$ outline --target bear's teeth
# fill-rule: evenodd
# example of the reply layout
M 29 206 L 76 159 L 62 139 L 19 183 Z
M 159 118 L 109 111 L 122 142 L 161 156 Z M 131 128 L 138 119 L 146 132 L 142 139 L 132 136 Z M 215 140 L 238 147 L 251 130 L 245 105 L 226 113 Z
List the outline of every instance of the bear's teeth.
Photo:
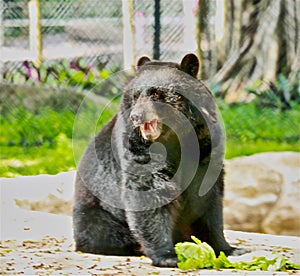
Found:
M 142 135 L 144 139 L 149 140 L 154 140 L 159 136 L 159 132 L 157 128 L 158 124 L 158 120 L 156 119 L 154 119 L 150 121 L 142 124 L 141 126 L 140 124 L 140 130 Z
M 157 121 L 158 123 L 157 119 L 153 119 L 150 123 L 152 129 L 155 129 L 156 132 L 157 126 Z
M 151 133 L 155 133 L 154 129 L 151 124 L 150 122 L 148 126 Z

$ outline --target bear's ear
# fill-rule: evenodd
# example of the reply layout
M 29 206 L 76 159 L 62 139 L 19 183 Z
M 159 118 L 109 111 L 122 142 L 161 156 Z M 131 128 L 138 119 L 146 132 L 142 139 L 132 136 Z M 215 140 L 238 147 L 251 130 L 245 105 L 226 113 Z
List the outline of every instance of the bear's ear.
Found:
M 137 67 L 139 67 L 145 64 L 146 63 L 151 61 L 149 57 L 145 56 L 143 56 L 140 58 L 139 59 L 137 63 Z
M 197 56 L 191 53 L 192 54 L 189 54 L 185 55 L 181 62 L 180 67 L 181 70 L 187 73 L 195 78 L 196 78 L 198 73 L 199 67 L 200 64 L 198 59 Z

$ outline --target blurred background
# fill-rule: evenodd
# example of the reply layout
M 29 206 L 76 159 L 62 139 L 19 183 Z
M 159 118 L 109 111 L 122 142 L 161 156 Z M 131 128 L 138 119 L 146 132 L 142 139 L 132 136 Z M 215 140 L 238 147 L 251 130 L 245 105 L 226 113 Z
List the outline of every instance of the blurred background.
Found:
M 216 97 L 226 130 L 227 138 L 226 159 L 260 152 L 300 151 L 300 84 L 299 80 L 300 32 L 299 22 L 300 0 L 253 0 L 249 1 L 217 0 L 121 0 L 29 0 L 0 0 L 0 110 L 1 134 L 0 138 L 1 154 L 0 176 L 9 177 L 47 173 L 52 174 L 75 169 L 72 141 L 74 123 L 79 106 L 83 103 L 80 110 L 82 117 L 75 125 L 82 131 L 76 137 L 76 161 L 80 158 L 81 153 L 90 137 L 116 112 L 122 87 L 131 76 L 131 70 L 137 59 L 142 55 L 166 61 L 179 62 L 186 53 L 195 52 L 201 60 L 200 78 L 205 81 Z M 103 112 L 92 134 L 87 128 L 89 119 L 99 116 L 99 111 Z M 104 109 L 108 102 L 110 107 Z

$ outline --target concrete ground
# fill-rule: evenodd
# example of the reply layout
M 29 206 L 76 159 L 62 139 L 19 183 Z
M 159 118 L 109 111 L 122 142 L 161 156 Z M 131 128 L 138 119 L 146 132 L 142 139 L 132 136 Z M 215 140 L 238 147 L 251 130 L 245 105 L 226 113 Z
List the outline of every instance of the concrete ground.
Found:
M 230 270 L 197 270 L 182 271 L 176 268 L 158 268 L 151 265 L 151 259 L 144 257 L 125 257 L 85 254 L 74 251 L 74 242 L 72 236 L 72 222 L 70 216 L 37 211 L 26 210 L 17 206 L 15 199 L 29 192 L 28 188 L 22 192 L 18 191 L 12 180 L 0 179 L 1 185 L 1 228 L 0 258 L 1 266 L 0 275 L 16 275 L 20 274 L 27 275 L 97 275 L 101 274 L 108 275 L 179 275 L 183 274 L 194 275 L 289 275 L 300 275 L 298 271 L 282 272 L 257 272 Z M 227 230 L 225 233 L 229 242 L 233 245 L 251 249 L 251 253 L 238 257 L 230 257 L 232 262 L 240 259 L 251 260 L 251 256 L 269 255 L 273 252 L 278 252 L 288 257 L 292 262 L 300 263 L 300 237 L 280 236 L 232 231 Z M 20 177 L 17 182 L 22 181 L 27 179 Z M 42 177 L 36 177 L 40 181 Z

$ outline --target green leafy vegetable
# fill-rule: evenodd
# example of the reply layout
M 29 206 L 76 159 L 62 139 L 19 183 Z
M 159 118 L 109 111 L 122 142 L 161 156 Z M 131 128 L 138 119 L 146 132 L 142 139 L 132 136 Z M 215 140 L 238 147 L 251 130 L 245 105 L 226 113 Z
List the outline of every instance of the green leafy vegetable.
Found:
M 196 269 L 205 268 L 213 268 L 214 261 L 216 258 L 214 250 L 207 243 L 203 242 L 196 238 L 197 237 L 192 236 L 192 239 L 195 243 L 190 242 L 178 243 L 175 246 L 175 251 L 177 255 L 179 260 L 178 267 L 184 270 L 192 268 L 198 268 Z
M 295 269 L 299 270 L 300 266 L 289 262 L 287 258 L 281 255 L 274 255 L 274 259 L 269 259 L 265 256 L 253 257 L 251 262 L 246 262 L 242 261 L 234 263 L 230 262 L 226 256 L 222 251 L 217 259 L 213 248 L 205 242 L 202 242 L 198 239 L 192 235 L 191 239 L 196 243 L 190 242 L 177 243 L 175 246 L 175 251 L 178 257 L 178 267 L 183 270 L 192 269 L 197 269 L 208 268 L 212 269 L 229 268 L 245 270 L 252 270 L 275 271 L 282 271 L 290 269 Z
M 276 255 L 273 259 L 269 260 L 269 259 L 263 256 L 257 257 L 253 257 L 253 261 L 249 262 L 243 262 L 243 261 L 236 263 L 232 264 L 238 269 L 247 270 L 253 270 L 274 271 L 281 271 L 291 269 L 300 269 L 300 266 L 292 263 L 288 261 L 288 259 L 281 255 Z
M 214 260 L 214 268 L 235 268 L 233 263 L 230 262 L 224 253 L 224 252 L 221 251 L 219 257 Z

